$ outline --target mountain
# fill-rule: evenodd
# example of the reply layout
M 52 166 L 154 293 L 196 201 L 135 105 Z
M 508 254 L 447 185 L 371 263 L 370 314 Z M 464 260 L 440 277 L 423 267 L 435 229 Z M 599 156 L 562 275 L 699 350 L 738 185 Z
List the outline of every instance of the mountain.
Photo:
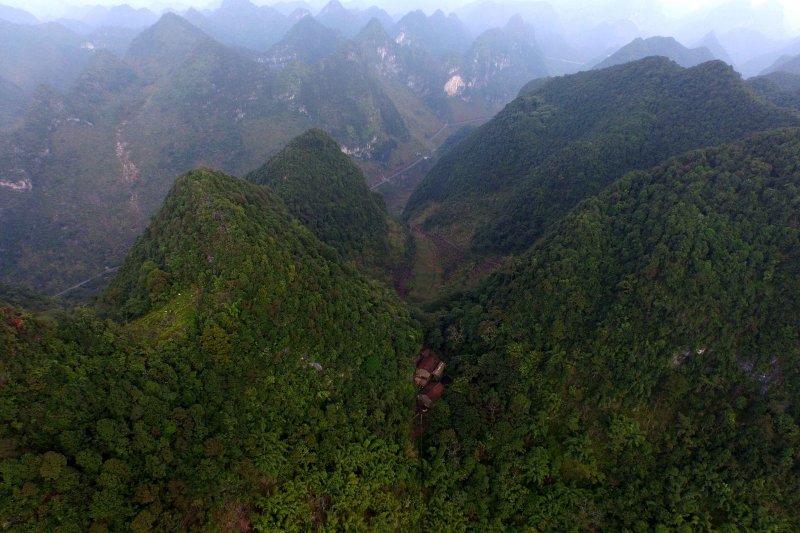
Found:
M 704 47 L 689 49 L 680 44 L 673 37 L 652 37 L 647 39 L 637 38 L 633 41 L 599 63 L 593 68 L 601 69 L 645 58 L 651 56 L 659 56 L 666 57 L 687 68 L 716 59 L 710 50 Z
M 519 15 L 524 19 L 532 22 L 538 32 L 545 32 L 549 30 L 561 30 L 561 23 L 559 15 L 551 3 L 538 1 L 528 2 L 502 1 L 477 1 L 455 10 L 455 13 L 473 35 L 478 35 L 490 29 L 504 26 L 513 17 Z
M 39 20 L 32 14 L 22 9 L 10 6 L 0 5 L 0 19 L 15 24 L 23 24 L 34 25 L 39 24 Z
M 732 58 L 737 68 L 745 76 L 753 76 L 767 68 L 779 55 L 785 44 L 770 32 L 763 33 L 746 26 L 723 33 L 717 31 L 719 41 Z
M 488 30 L 476 38 L 462 61 L 462 67 L 455 71 L 445 87 L 448 96 L 468 97 L 477 94 L 496 104 L 502 105 L 514 98 L 525 83 L 533 79 L 547 76 L 548 72 L 543 56 L 537 45 L 533 27 L 528 24 L 519 16 L 514 16 L 505 27 Z
M 774 104 L 784 107 L 788 107 L 800 111 L 800 74 L 793 74 L 779 70 L 770 74 L 754 77 L 747 80 L 747 84 L 763 97 Z
M 284 15 L 278 11 L 268 6 L 256 6 L 248 0 L 225 0 L 215 11 L 204 15 L 193 9 L 188 10 L 184 16 L 187 20 L 221 42 L 233 46 L 238 46 L 259 52 L 263 52 L 276 43 L 283 37 L 291 25 L 291 21 Z
M 794 56 L 783 56 L 780 58 L 772 65 L 763 71 L 761 75 L 771 74 L 777 72 L 783 72 L 796 75 L 800 75 L 800 55 Z
M 5 131 L 9 131 L 14 129 L 19 126 L 24 116 L 26 108 L 26 99 L 23 91 L 13 83 L 0 77 L 0 130 Z
M 299 95 L 308 115 L 318 122 L 328 124 L 327 130 L 341 141 L 347 153 L 367 159 L 386 160 L 396 143 L 410 140 L 408 126 L 392 100 L 369 69 L 356 44 L 347 42 L 313 69 L 310 76 L 302 85 Z
M 137 36 L 131 44 L 127 52 L 125 59 L 147 78 L 154 79 L 165 76 L 188 59 L 197 45 L 203 41 L 210 40 L 209 36 L 183 18 L 172 13 L 166 13 L 159 21 Z
M 64 90 L 75 80 L 86 64 L 92 53 L 91 49 L 84 46 L 85 40 L 62 26 L 53 23 L 34 25 L 20 25 L 0 20 L 0 76 L 13 83 L 29 94 L 39 85 L 45 83 Z
M 400 262 L 402 254 L 392 248 L 389 239 L 390 226 L 396 226 L 390 221 L 381 197 L 368 189 L 363 173 L 342 151 L 338 143 L 322 130 L 313 129 L 296 138 L 264 165 L 246 176 L 247 181 L 266 186 L 287 206 L 290 213 L 308 227 L 315 236 L 341 253 L 343 257 L 366 267 L 381 267 L 387 271 Z
M 732 68 L 721 62 L 709 62 L 686 70 L 665 58 L 653 57 L 624 65 L 536 82 L 494 118 L 443 156 L 410 197 L 405 214 L 411 223 L 473 250 L 508 252 L 524 250 L 547 228 L 583 199 L 593 195 L 628 171 L 648 167 L 687 150 L 734 140 L 752 132 L 799 124 L 797 115 L 787 110 L 781 110 L 755 96 Z
M 346 37 L 353 37 L 360 31 L 364 24 L 363 20 L 358 13 L 345 8 L 338 0 L 330 0 L 320 11 L 315 18 L 322 24 L 329 28 L 337 30 Z
M 436 335 L 443 343 L 452 382 L 441 402 L 432 408 L 420 446 L 436 480 L 427 498 L 441 503 L 442 512 L 421 527 L 435 531 L 437 518 L 476 529 L 604 530 L 691 528 L 701 522 L 710 531 L 743 528 L 793 530 L 800 526 L 795 470 L 800 459 L 790 451 L 799 443 L 797 393 L 800 382 L 797 318 L 800 307 L 800 228 L 796 206 L 800 199 L 800 131 L 793 129 L 758 135 L 734 144 L 691 152 L 644 171 L 630 173 L 596 196 L 585 201 L 552 228 L 509 269 L 492 277 L 481 290 L 442 309 Z
M 390 33 L 399 45 L 423 49 L 434 57 L 442 57 L 452 54 L 462 54 L 468 49 L 471 39 L 468 31 L 455 14 L 446 15 L 439 9 L 429 17 L 420 10 L 410 12 L 399 20 Z
M 713 31 L 708 33 L 694 45 L 693 49 L 705 48 L 710 51 L 714 58 L 721 60 L 730 65 L 733 65 L 733 60 L 720 42 L 715 32 Z
M 108 7 L 102 6 L 93 6 L 80 20 L 92 28 L 109 27 L 116 27 L 136 29 L 143 29 L 157 22 L 159 17 L 153 12 L 145 8 L 134 8 L 126 4 Z
M 129 530 L 199 529 L 232 531 L 329 528 L 374 530 L 411 529 L 421 502 L 418 472 L 408 422 L 415 398 L 411 378 L 420 335 L 405 306 L 383 288 L 358 274 L 293 218 L 269 190 L 217 172 L 197 169 L 179 178 L 146 231 L 137 242 L 101 302 L 101 311 L 124 322 L 97 319 L 89 309 L 52 318 L 0 303 L 1 401 L 4 419 L 15 422 L 0 426 L 0 467 L 5 474 L 0 494 L 0 520 L 21 527 L 84 530 L 101 527 Z
M 299 61 L 310 65 L 318 62 L 332 54 L 343 44 L 344 40 L 338 32 L 324 26 L 313 17 L 307 16 L 302 18 L 291 27 L 283 38 L 269 49 L 263 60 L 267 65 L 280 68 L 293 61 Z
M 391 80 L 408 89 L 424 100 L 431 109 L 444 114 L 447 107 L 443 88 L 447 79 L 446 66 L 421 48 L 403 46 L 395 42 L 386 31 L 378 19 L 372 19 L 354 40 L 360 48 L 362 55 L 379 78 Z

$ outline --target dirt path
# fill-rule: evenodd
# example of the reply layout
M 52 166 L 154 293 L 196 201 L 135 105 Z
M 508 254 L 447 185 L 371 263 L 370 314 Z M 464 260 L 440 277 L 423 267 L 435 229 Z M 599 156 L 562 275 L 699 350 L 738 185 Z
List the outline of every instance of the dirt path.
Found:
M 85 285 L 110 273 L 116 272 L 120 268 L 118 265 L 117 267 L 109 268 L 102 273 L 87 279 L 60 292 L 52 296 L 52 298 L 56 298 L 64 295 Z

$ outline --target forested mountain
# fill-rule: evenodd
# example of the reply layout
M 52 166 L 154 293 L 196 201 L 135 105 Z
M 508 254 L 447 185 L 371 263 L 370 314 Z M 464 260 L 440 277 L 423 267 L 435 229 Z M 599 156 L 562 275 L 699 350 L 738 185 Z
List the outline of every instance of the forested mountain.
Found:
M 440 314 L 440 340 L 453 356 L 447 364 L 453 381 L 442 403 L 434 405 L 420 449 L 425 451 L 426 479 L 431 501 L 439 511 L 421 529 L 437 530 L 437 522 L 475 529 L 608 530 L 737 529 L 793 531 L 800 527 L 800 486 L 795 472 L 800 463 L 797 390 L 800 386 L 798 321 L 800 310 L 800 222 L 800 131 L 794 129 L 759 135 L 735 144 L 688 153 L 649 170 L 631 173 L 582 204 L 554 226 L 508 270 L 493 276 L 476 294 L 450 303 Z
M 175 529 L 221 530 L 338 528 L 383 530 L 412 527 L 415 508 L 404 503 L 418 498 L 416 463 L 405 456 L 411 445 L 408 421 L 414 398 L 409 377 L 419 336 L 404 307 L 394 298 L 340 262 L 335 253 L 289 216 L 285 208 L 265 188 L 203 169 L 179 178 L 161 210 L 134 248 L 103 299 L 106 312 L 129 319 L 121 325 L 100 321 L 84 310 L 55 320 L 0 305 L 1 397 L 0 464 L 4 482 L 0 491 L 0 520 L 18 527 L 88 529 L 101 527 L 139 531 Z
M 781 110 L 755 96 L 734 71 L 722 62 L 710 62 L 687 70 L 664 58 L 654 57 L 618 66 L 534 83 L 496 117 L 445 154 L 412 195 L 406 209 L 406 218 L 428 230 L 476 250 L 507 252 L 525 250 L 547 228 L 583 199 L 596 193 L 629 170 L 649 167 L 671 156 L 693 148 L 712 145 L 742 137 L 751 132 L 798 124 L 798 116 L 788 110 Z
M 687 48 L 679 43 L 673 37 L 651 37 L 646 39 L 637 38 L 598 64 L 593 68 L 600 69 L 642 59 L 649 56 L 659 56 L 666 57 L 687 68 L 695 66 L 718 58 L 705 46 L 691 49 Z
M 751 78 L 747 80 L 748 85 L 766 99 L 775 104 L 781 106 L 800 110 L 800 74 L 791 74 L 787 72 L 777 71 L 772 73 Z
M 337 142 L 322 130 L 310 130 L 293 140 L 263 166 L 247 175 L 246 180 L 268 187 L 288 208 L 290 214 L 298 219 L 323 242 L 335 248 L 347 259 L 355 260 L 357 264 L 372 270 L 378 268 L 386 272 L 401 262 L 402 254 L 402 235 L 395 223 L 390 220 L 380 195 L 369 190 L 363 173 L 341 150 Z M 399 243 L 390 243 L 390 227 Z

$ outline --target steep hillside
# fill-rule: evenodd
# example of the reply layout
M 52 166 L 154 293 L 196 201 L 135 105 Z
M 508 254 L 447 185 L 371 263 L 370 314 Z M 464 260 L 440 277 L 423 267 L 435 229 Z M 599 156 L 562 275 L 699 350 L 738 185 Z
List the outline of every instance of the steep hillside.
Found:
M 241 531 L 331 529 L 389 530 L 413 528 L 419 489 L 408 424 L 413 405 L 412 366 L 419 336 L 404 307 L 386 292 L 362 278 L 294 219 L 266 189 L 212 171 L 198 170 L 179 178 L 157 216 L 134 248 L 104 298 L 105 310 L 129 319 L 123 326 L 97 320 L 84 310 L 55 321 L 0 304 L 0 364 L 2 417 L 11 423 L 0 425 L 0 466 L 5 480 L 0 491 L 0 521 L 17 527 L 86 530 L 102 528 L 139 531 L 181 529 Z
M 757 136 L 736 144 L 689 153 L 647 171 L 633 172 L 579 206 L 554 227 L 508 271 L 493 277 L 478 294 L 452 303 L 442 315 L 440 339 L 453 356 L 448 363 L 453 384 L 428 418 L 429 432 L 421 446 L 430 465 L 430 498 L 449 513 L 431 516 L 421 527 L 432 531 L 446 524 L 467 524 L 475 530 L 498 529 L 584 530 L 737 529 L 794 531 L 800 526 L 799 433 L 800 341 L 797 318 L 800 311 L 800 226 L 797 208 L 800 196 L 800 130 L 786 130 Z
M 547 228 L 581 200 L 596 193 L 629 170 L 648 167 L 683 151 L 739 138 L 751 132 L 799 123 L 796 115 L 788 110 L 781 110 L 755 96 L 732 69 L 721 62 L 711 62 L 686 70 L 664 58 L 650 58 L 616 67 L 552 79 L 532 86 L 492 120 L 443 156 L 410 198 L 405 215 L 419 226 L 476 250 L 508 252 L 524 250 Z
M 355 260 L 360 265 L 372 268 L 382 267 L 385 272 L 397 265 L 402 254 L 391 246 L 389 240 L 390 225 L 398 233 L 394 223 L 390 221 L 380 196 L 370 191 L 363 173 L 341 150 L 339 145 L 332 137 L 320 130 L 310 130 L 293 140 L 263 166 L 247 175 L 246 179 L 253 183 L 266 186 L 287 205 L 290 213 L 297 218 L 323 242 L 335 248 L 347 259 Z
M 168 74 L 183 63 L 190 55 L 199 42 L 210 40 L 210 37 L 185 19 L 169 12 L 156 23 L 136 37 L 127 52 L 126 61 L 142 73 L 143 77 L 153 81 Z
M 543 56 L 537 45 L 533 27 L 525 22 L 521 17 L 515 16 L 502 28 L 488 30 L 476 38 L 461 62 L 461 67 L 453 71 L 444 89 L 450 97 L 457 96 L 463 98 L 474 98 L 483 97 L 495 104 L 503 105 L 515 97 L 521 88 L 530 80 L 547 76 L 548 72 Z
M 689 49 L 679 43 L 672 37 L 652 37 L 647 39 L 638 38 L 622 48 L 598 64 L 593 68 L 601 69 L 642 59 L 651 56 L 659 56 L 666 57 L 687 68 L 695 66 L 705 62 L 717 59 L 708 48 L 704 47 Z
M 400 19 L 390 32 L 396 42 L 401 45 L 424 50 L 435 57 L 444 57 L 452 54 L 461 55 L 468 49 L 471 38 L 468 31 L 455 14 L 445 15 L 441 10 L 437 10 L 429 18 L 421 9 L 409 13 Z
M 307 64 L 313 64 L 327 57 L 337 50 L 344 40 L 338 32 L 322 25 L 312 17 L 307 16 L 302 18 L 291 27 L 283 38 L 268 50 L 262 61 L 274 68 L 280 68 L 292 62 L 297 61 Z

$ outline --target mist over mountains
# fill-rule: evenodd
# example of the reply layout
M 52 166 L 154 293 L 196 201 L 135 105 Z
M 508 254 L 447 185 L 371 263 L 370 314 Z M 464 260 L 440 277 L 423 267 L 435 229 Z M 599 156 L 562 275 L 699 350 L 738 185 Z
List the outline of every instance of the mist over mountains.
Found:
M 685 3 L 649 1 L 445 1 L 441 4 L 223 0 L 206 5 L 148 4 L 75 6 L 33 0 L 20 7 L 0 6 L 0 529 L 43 531 L 800 531 L 800 61 L 799 6 L 778 0 Z

